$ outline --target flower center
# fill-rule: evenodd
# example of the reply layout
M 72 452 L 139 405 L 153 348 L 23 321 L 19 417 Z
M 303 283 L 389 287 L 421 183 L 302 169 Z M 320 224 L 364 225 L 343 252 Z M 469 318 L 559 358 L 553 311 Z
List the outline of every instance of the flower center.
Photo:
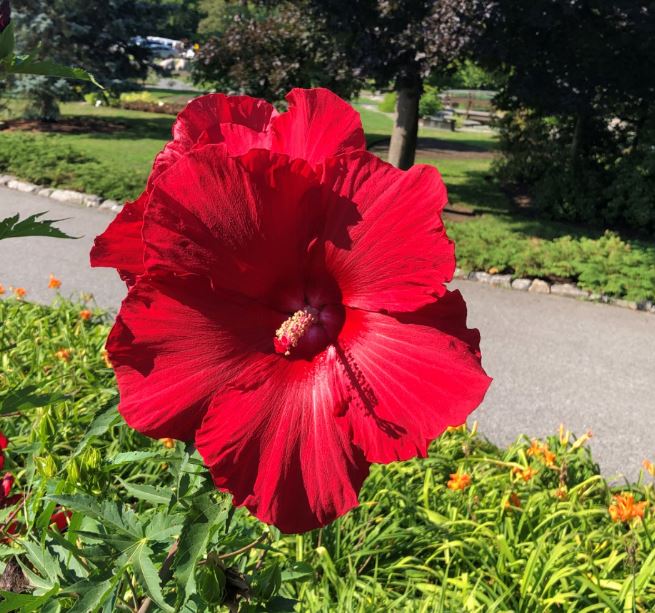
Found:
M 282 324 L 277 330 L 273 340 L 276 353 L 283 354 L 289 356 L 291 352 L 298 344 L 302 338 L 307 332 L 318 320 L 318 310 L 310 306 L 307 306 L 295 312 L 286 320 Z

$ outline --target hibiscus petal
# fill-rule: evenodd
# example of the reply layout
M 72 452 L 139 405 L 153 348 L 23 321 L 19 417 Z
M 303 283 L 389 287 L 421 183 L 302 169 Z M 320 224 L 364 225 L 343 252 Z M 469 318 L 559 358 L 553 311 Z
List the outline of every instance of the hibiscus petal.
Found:
M 440 214 L 447 201 L 446 189 L 437 170 L 433 166 L 417 165 L 406 171 L 399 170 L 366 151 L 327 161 L 323 168 L 323 182 L 330 191 L 326 225 L 323 237 L 326 241 L 324 257 L 326 267 L 340 285 L 345 305 L 373 311 L 412 311 L 434 301 L 434 294 L 441 295 L 446 291 L 443 284 L 451 280 L 455 269 L 454 244 L 447 238 Z M 352 203 L 361 219 L 353 226 Z M 344 244 L 343 235 L 348 226 L 349 242 Z
M 234 297 L 214 292 L 206 280 L 189 277 L 183 279 L 173 277 L 157 280 L 143 276 L 128 292 L 107 342 L 107 350 L 115 370 L 121 397 L 119 411 L 131 427 L 151 437 L 167 437 L 190 440 L 214 394 L 221 391 L 242 372 L 272 354 L 272 333 L 284 317 L 252 301 L 237 301 Z
M 326 158 L 356 151 L 365 151 L 366 141 L 359 114 L 349 105 L 335 94 L 324 88 L 314 89 L 294 89 L 285 97 L 289 103 L 289 110 L 275 118 L 272 123 L 272 150 L 289 155 L 292 159 L 299 158 L 306 160 L 313 166 L 323 162 Z
M 318 180 L 308 165 L 302 160 L 289 161 L 288 157 L 263 150 L 253 150 L 239 158 L 228 157 L 223 146 L 209 145 L 191 153 L 162 175 L 155 186 L 146 213 L 143 233 L 145 244 L 145 261 L 147 270 L 204 274 L 210 276 L 216 286 L 259 298 L 271 296 L 272 288 L 281 285 L 299 285 L 297 280 L 302 273 L 308 245 L 317 234 L 321 211 Z
M 132 284 L 136 275 L 144 273 L 143 256 L 142 230 L 144 210 L 148 195 L 144 193 L 136 201 L 126 203 L 121 210 L 103 233 L 96 237 L 90 256 L 91 267 L 109 267 L 116 268 L 123 279 Z
M 208 94 L 191 100 L 175 121 L 172 131 L 173 139 L 157 157 L 150 180 L 150 185 L 164 171 L 199 144 L 222 143 L 226 146 L 229 155 L 240 155 L 254 148 L 271 149 L 271 137 L 270 128 L 271 122 L 278 114 L 274 107 L 266 101 L 246 96 L 227 96 L 223 94 Z
M 329 523 L 358 504 L 357 495 L 370 467 L 359 450 L 335 423 L 334 410 L 339 401 L 340 389 L 335 385 L 336 351 L 330 347 L 320 358 L 310 362 L 280 358 L 272 366 L 268 376 L 257 375 L 259 385 L 247 391 L 231 391 L 215 399 L 196 436 L 197 447 L 211 471 L 215 485 L 233 494 L 235 504 L 244 505 L 258 518 L 288 533 L 303 532 Z
M 149 178 L 147 190 L 134 202 L 126 204 L 104 232 L 96 238 L 91 254 L 91 265 L 95 267 L 110 267 L 117 268 L 122 278 L 132 284 L 136 276 L 144 273 L 143 258 L 142 228 L 145 206 L 155 180 L 165 171 L 196 146 L 211 143 L 222 143 L 229 155 L 239 155 L 253 148 L 271 148 L 270 122 L 278 113 L 268 102 L 246 96 L 228 96 L 221 94 L 211 94 L 193 99 L 179 115 L 173 126 L 173 139 L 156 158 Z
M 457 318 L 453 313 L 462 297 L 449 296 L 443 308 L 446 331 L 440 330 L 440 308 L 434 305 L 432 326 L 400 322 L 394 317 L 347 308 L 346 322 L 340 336 L 338 349 L 343 379 L 350 392 L 347 407 L 339 417 L 339 422 L 371 462 L 386 463 L 426 455 L 428 445 L 448 427 L 461 425 L 482 400 L 491 381 L 480 365 L 477 345 L 468 344 L 477 337 L 474 332 L 453 325 Z M 428 319 L 424 312 L 421 317 Z

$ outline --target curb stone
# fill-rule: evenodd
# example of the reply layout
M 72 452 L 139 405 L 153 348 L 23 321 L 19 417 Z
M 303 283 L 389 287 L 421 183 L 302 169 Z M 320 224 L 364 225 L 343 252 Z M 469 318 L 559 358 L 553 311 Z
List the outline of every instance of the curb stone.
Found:
M 122 208 L 122 204 L 117 201 L 109 199 L 104 199 L 97 195 L 63 189 L 45 187 L 19 180 L 17 177 L 10 175 L 0 175 L 0 185 L 12 189 L 26 193 L 33 193 L 38 196 L 51 198 L 59 202 L 69 204 L 80 205 L 92 208 L 99 208 L 115 212 L 119 212 Z
M 497 287 L 532 293 L 551 294 L 591 302 L 595 302 L 655 314 L 655 302 L 648 300 L 638 302 L 615 298 L 602 294 L 590 292 L 579 287 L 573 283 L 550 283 L 542 279 L 518 278 L 512 280 L 512 274 L 493 274 L 483 271 L 475 271 L 467 272 L 462 269 L 456 268 L 454 278 L 474 281 Z
M 493 274 L 483 271 L 476 271 L 468 272 L 456 267 L 453 278 L 464 279 L 484 283 L 492 286 L 519 291 L 528 291 L 534 293 L 552 294 L 561 296 L 614 305 L 615 306 L 655 314 L 655 303 L 649 300 L 638 302 L 615 298 L 600 294 L 588 292 L 571 283 L 559 283 L 551 284 L 541 279 L 518 278 L 512 280 L 511 274 Z M 97 195 L 68 190 L 44 187 L 20 180 L 12 175 L 0 175 L 0 185 L 8 188 L 27 193 L 33 193 L 42 197 L 48 197 L 61 202 L 117 212 L 123 209 L 123 205 L 116 200 L 104 199 Z

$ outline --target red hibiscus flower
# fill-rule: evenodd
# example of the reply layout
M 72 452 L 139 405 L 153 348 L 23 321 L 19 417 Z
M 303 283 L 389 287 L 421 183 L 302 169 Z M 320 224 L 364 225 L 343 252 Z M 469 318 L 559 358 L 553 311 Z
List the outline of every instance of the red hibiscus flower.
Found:
M 426 455 L 429 443 L 449 426 L 461 424 L 482 400 L 490 381 L 480 366 L 479 334 L 466 328 L 466 307 L 459 293 L 445 290 L 454 270 L 454 254 L 440 218 L 447 194 L 437 170 L 425 165 L 402 172 L 365 151 L 365 140 L 358 114 L 328 90 L 295 90 L 289 95 L 290 111 L 279 115 L 265 102 L 244 97 L 206 96 L 192 102 L 176 121 L 174 139 L 158 157 L 145 193 L 125 210 L 96 241 L 91 263 L 116 267 L 131 286 L 106 344 L 121 393 L 120 411 L 130 426 L 152 437 L 194 440 L 217 485 L 262 520 L 288 532 L 302 532 L 328 523 L 357 504 L 357 495 L 372 462 L 386 463 Z
M 8 446 L 8 439 L 1 430 L 0 432 L 0 470 L 4 469 L 5 460 L 4 451 Z

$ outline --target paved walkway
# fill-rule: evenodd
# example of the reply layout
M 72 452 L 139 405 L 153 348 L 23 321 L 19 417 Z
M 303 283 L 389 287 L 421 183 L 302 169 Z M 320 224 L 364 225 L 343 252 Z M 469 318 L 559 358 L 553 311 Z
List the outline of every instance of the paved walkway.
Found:
M 561 422 L 576 433 L 593 430 L 592 448 L 605 474 L 636 478 L 643 458 L 649 457 L 655 461 L 655 315 L 604 305 L 581 302 L 566 298 L 511 291 L 458 280 L 452 285 L 461 289 L 469 305 L 470 323 L 481 330 L 484 365 L 494 381 L 482 407 L 475 414 L 482 432 L 494 442 L 507 444 L 523 431 L 537 437 L 555 432 Z M 51 200 L 0 188 L 0 218 L 19 211 L 23 214 L 48 211 L 50 219 L 70 218 L 59 225 L 62 229 L 81 238 L 73 241 L 44 238 L 12 239 L 0 242 L 0 284 L 25 287 L 31 300 L 49 302 L 53 291 L 46 289 L 50 272 L 62 279 L 62 293 L 92 292 L 99 305 L 116 309 L 126 291 L 112 270 L 89 268 L 88 253 L 94 237 L 105 228 L 112 215 L 103 211 L 63 205 Z

